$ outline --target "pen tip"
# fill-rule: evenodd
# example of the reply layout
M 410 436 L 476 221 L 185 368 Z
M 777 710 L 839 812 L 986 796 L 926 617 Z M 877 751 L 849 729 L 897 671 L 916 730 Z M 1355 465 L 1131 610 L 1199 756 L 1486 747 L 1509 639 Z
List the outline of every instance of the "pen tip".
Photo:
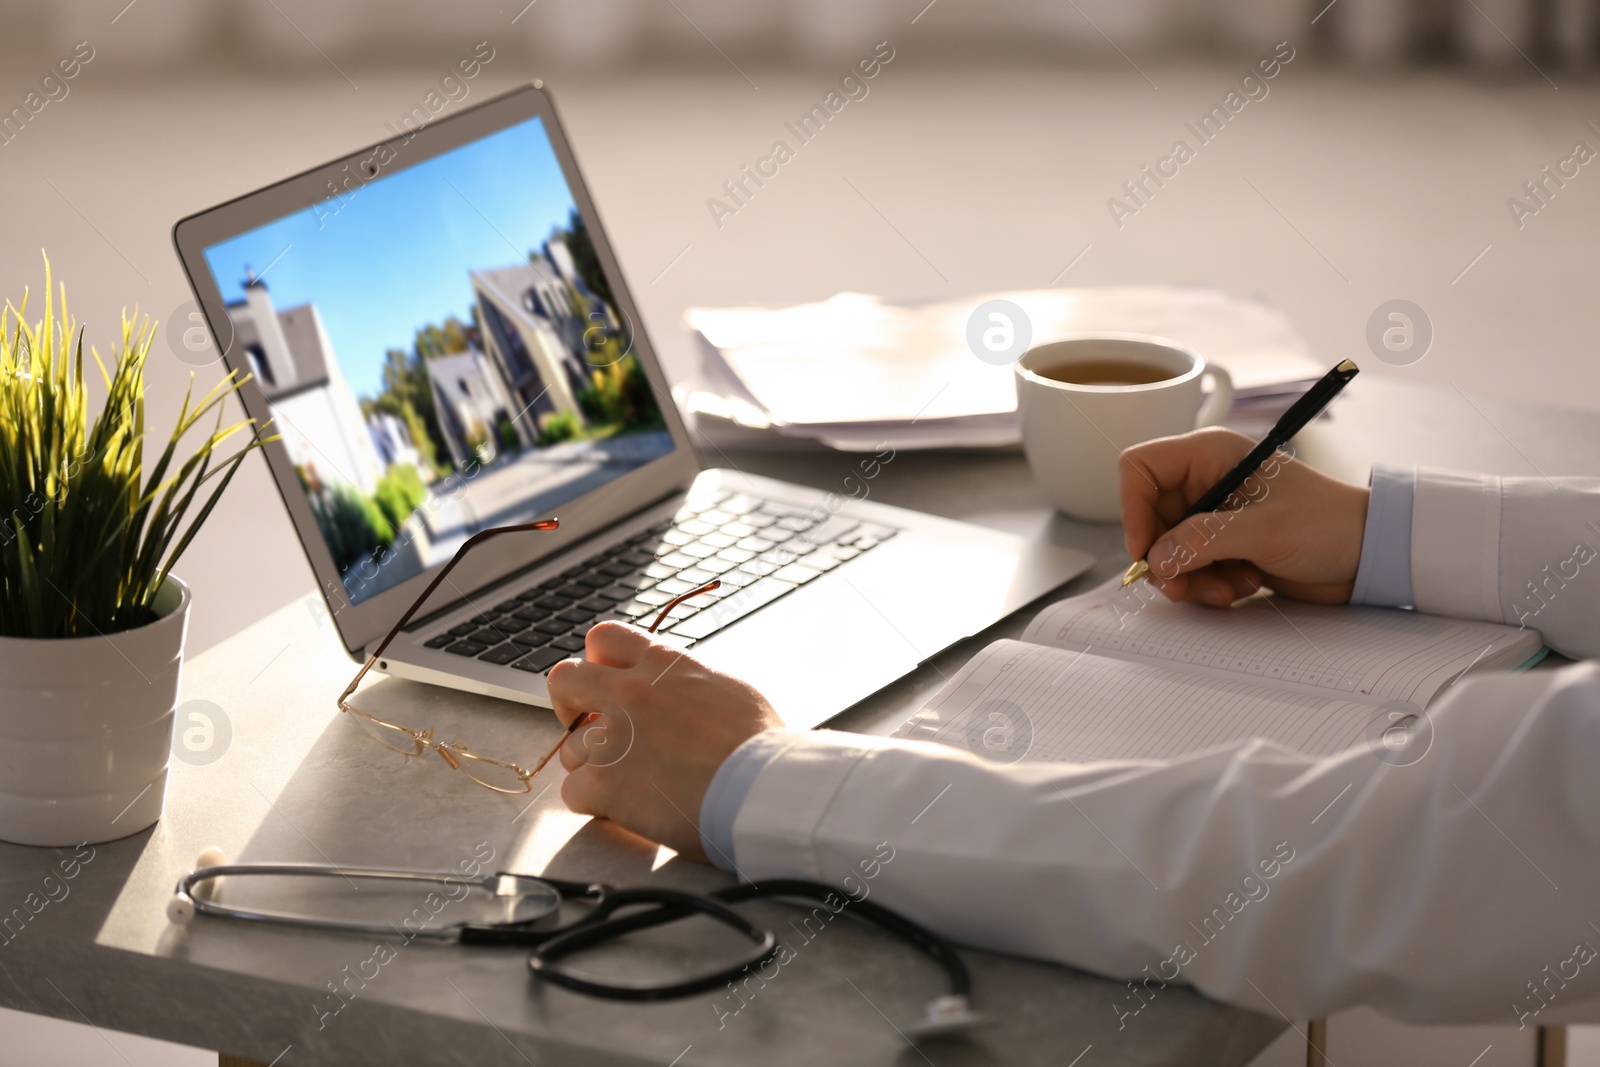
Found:
M 1335 369 L 1341 372 L 1350 373 L 1354 373 L 1359 371 L 1359 367 L 1351 360 L 1345 358 Z
M 1124 588 L 1137 581 L 1148 573 L 1149 567 L 1146 561 L 1141 559 L 1134 562 L 1125 573 L 1120 584 Z

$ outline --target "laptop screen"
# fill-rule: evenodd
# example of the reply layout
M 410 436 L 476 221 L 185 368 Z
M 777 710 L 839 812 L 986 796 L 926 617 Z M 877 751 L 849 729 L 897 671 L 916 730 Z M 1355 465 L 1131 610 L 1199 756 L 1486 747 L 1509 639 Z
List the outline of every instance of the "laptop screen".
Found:
M 487 527 L 530 521 L 672 451 L 673 442 L 617 304 L 541 119 L 534 118 L 395 173 L 333 186 L 323 202 L 204 249 L 206 263 L 227 306 L 234 348 L 260 388 L 351 602 L 359 602 L 447 561 L 469 535 Z

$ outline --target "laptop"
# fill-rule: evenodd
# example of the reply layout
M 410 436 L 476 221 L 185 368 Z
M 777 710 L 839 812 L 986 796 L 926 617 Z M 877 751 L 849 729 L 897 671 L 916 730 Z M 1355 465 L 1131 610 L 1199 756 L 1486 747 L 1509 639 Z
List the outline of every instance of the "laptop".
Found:
M 547 92 L 538 82 L 177 222 L 173 242 L 227 368 L 251 376 L 240 395 L 247 413 L 279 435 L 263 451 L 347 652 L 361 661 L 470 535 L 491 527 L 559 517 L 559 530 L 498 535 L 471 550 L 387 650 L 379 669 L 397 676 L 548 707 L 545 673 L 563 658 L 583 655 L 586 630 L 604 619 L 644 625 L 677 594 L 717 578 L 720 588 L 675 607 L 657 637 L 758 686 L 792 727 L 817 725 L 1091 566 L 1081 552 L 875 502 L 871 484 L 895 458 L 893 448 L 839 458 L 840 483 L 827 492 L 701 464 Z

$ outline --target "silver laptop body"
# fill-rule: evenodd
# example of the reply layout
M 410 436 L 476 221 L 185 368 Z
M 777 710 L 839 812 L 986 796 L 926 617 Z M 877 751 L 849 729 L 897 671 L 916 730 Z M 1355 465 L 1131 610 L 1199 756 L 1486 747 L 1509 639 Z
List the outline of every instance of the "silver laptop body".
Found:
M 253 377 L 241 393 L 247 412 L 282 436 L 263 449 L 347 651 L 362 660 L 468 536 L 490 527 L 559 516 L 559 531 L 500 535 L 471 550 L 387 651 L 379 667 L 394 675 L 548 707 L 545 671 L 563 657 L 582 654 L 584 631 L 605 618 L 647 626 L 669 598 L 715 576 L 722 587 L 675 609 L 659 636 L 758 686 L 792 727 L 822 723 L 950 646 L 1082 573 L 1093 561 L 1083 553 L 867 500 L 893 449 L 840 457 L 841 485 L 828 492 L 700 464 L 546 91 L 535 83 L 178 222 L 173 241 L 227 367 Z

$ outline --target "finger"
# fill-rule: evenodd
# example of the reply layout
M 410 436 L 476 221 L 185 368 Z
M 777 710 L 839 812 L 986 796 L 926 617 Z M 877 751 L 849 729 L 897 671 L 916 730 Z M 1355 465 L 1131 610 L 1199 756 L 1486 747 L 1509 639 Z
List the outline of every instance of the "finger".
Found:
M 1149 582 L 1174 602 L 1184 602 L 1216 607 L 1224 607 L 1259 591 L 1264 581 L 1263 573 L 1251 563 L 1235 560 L 1226 560 L 1164 580 L 1151 571 Z
M 1146 556 L 1152 571 L 1162 578 L 1170 580 L 1182 574 L 1195 572 L 1220 560 L 1239 560 L 1256 561 L 1273 546 L 1271 523 L 1262 519 L 1262 507 L 1248 506 L 1195 516 L 1184 521 L 1157 539 Z
M 1213 428 L 1170 437 L 1160 438 L 1130 447 L 1119 456 L 1119 493 L 1128 551 L 1132 558 L 1142 558 L 1159 535 L 1176 522 L 1188 506 L 1244 456 L 1254 444 L 1247 437 L 1228 430 Z
M 600 712 L 610 703 L 614 703 L 613 690 L 623 672 L 616 668 L 585 660 L 569 659 L 556 664 L 547 674 L 547 684 L 554 711 L 564 726 L 570 726 L 574 719 L 586 712 Z
M 1258 573 L 1252 565 L 1239 560 L 1223 560 L 1184 575 L 1179 580 L 1184 583 L 1181 598 L 1185 602 L 1214 607 L 1226 607 L 1259 589 L 1259 582 L 1251 578 Z
M 617 668 L 628 668 L 636 665 L 640 658 L 650 649 L 652 642 L 647 634 L 636 628 L 619 622 L 607 620 L 592 627 L 586 635 L 586 656 L 589 661 Z
M 1152 569 L 1147 573 L 1146 580 L 1169 600 L 1173 602 L 1181 602 L 1186 600 L 1192 575 L 1179 574 L 1171 577 L 1163 578 Z
M 606 798 L 593 770 L 589 768 L 579 768 L 565 778 L 561 788 L 562 799 L 568 809 L 576 813 L 604 817 L 607 811 Z
M 564 742 L 559 751 L 559 759 L 562 765 L 569 773 L 586 764 L 588 760 L 587 748 L 582 744 L 579 735 L 583 734 L 584 727 L 580 726 L 564 738 Z
M 1185 601 L 1214 607 L 1225 607 L 1231 605 L 1237 598 L 1234 584 L 1221 567 L 1213 566 L 1196 572 L 1188 576 L 1188 581 L 1184 596 Z
M 1259 591 L 1265 583 L 1265 576 L 1254 564 L 1244 561 L 1231 561 L 1220 566 L 1219 571 L 1229 584 L 1232 598 L 1229 602 L 1253 595 Z
M 1126 548 L 1130 558 L 1139 559 L 1169 524 L 1162 519 L 1160 512 L 1161 499 L 1167 492 L 1139 454 L 1137 447 L 1123 452 L 1118 459 L 1120 516 L 1124 530 Z
M 1214 427 L 1156 439 L 1132 446 L 1124 451 L 1123 455 L 1136 462 L 1156 485 L 1173 488 L 1199 483 L 1201 492 L 1244 457 L 1255 444 L 1249 437 L 1231 430 Z
M 1142 558 L 1152 543 L 1176 521 L 1186 505 L 1182 495 L 1182 487 L 1187 481 L 1187 459 L 1192 458 L 1190 450 L 1165 443 L 1175 437 L 1128 447 L 1117 459 L 1118 481 L 1118 501 L 1122 506 L 1122 526 L 1130 558 Z
M 584 763 L 592 767 L 605 767 L 618 763 L 631 751 L 636 737 L 636 733 L 632 717 L 622 708 L 613 704 L 599 714 L 592 714 L 573 730 L 572 736 L 565 747 L 580 755 Z

